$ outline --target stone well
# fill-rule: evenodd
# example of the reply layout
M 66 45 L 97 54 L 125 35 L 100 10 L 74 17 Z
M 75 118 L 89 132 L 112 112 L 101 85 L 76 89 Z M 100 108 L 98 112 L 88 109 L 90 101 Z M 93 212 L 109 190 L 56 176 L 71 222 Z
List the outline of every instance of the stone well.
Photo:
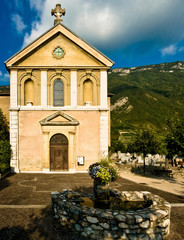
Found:
M 92 195 L 80 194 L 76 193 L 71 190 L 65 190 L 61 193 L 55 192 L 52 193 L 52 200 L 53 216 L 56 223 L 62 231 L 68 231 L 72 232 L 81 239 L 104 239 L 109 240 L 114 239 L 129 240 L 159 240 L 164 239 L 168 236 L 170 228 L 170 215 L 171 207 L 169 203 L 157 195 L 154 195 L 149 192 L 120 192 L 116 190 L 111 190 L 111 195 L 115 195 L 127 201 L 136 201 L 145 200 L 151 203 L 148 207 L 142 209 L 132 210 L 121 210 L 99 209 L 82 205 L 79 200 L 79 196 L 82 198 L 87 196 L 92 198 Z

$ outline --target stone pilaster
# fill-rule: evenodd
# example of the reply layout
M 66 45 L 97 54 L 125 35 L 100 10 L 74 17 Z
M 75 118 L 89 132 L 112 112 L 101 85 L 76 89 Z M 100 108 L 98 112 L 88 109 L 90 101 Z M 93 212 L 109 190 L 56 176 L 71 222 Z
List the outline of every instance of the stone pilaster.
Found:
M 41 106 L 43 107 L 47 107 L 47 71 L 41 71 Z
M 73 131 L 69 131 L 69 172 L 75 172 L 76 167 L 75 164 L 76 158 L 75 160 L 74 151 L 75 147 L 74 144 L 75 140 L 74 142 L 75 134 L 75 132 Z
M 17 107 L 18 98 L 17 89 L 17 70 L 11 70 L 10 75 L 10 108 Z
M 12 172 L 19 172 L 19 161 L 18 156 L 19 158 L 18 149 L 18 133 L 19 135 L 18 124 L 19 120 L 18 119 L 18 111 L 10 111 L 10 142 L 12 150 L 12 156 L 10 164 Z
M 71 106 L 77 106 L 77 71 L 71 71 Z
M 106 111 L 102 111 L 100 117 L 100 151 L 101 157 L 106 157 L 108 154 L 108 112 Z
M 43 172 L 45 172 L 45 173 L 50 171 L 50 166 L 49 151 L 49 132 L 43 132 L 43 145 L 44 147 L 43 156 L 42 156 L 43 158 L 42 162 Z
M 105 107 L 106 109 L 107 105 L 107 71 L 103 70 L 101 70 L 100 75 L 100 105 L 101 107 Z

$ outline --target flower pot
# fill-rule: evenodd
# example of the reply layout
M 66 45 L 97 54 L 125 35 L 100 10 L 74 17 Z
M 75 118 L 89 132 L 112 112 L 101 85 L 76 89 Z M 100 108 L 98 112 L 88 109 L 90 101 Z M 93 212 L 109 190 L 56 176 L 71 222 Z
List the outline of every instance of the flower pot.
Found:
M 94 179 L 94 196 L 96 201 L 110 200 L 109 199 L 109 184 L 103 184 L 98 181 Z

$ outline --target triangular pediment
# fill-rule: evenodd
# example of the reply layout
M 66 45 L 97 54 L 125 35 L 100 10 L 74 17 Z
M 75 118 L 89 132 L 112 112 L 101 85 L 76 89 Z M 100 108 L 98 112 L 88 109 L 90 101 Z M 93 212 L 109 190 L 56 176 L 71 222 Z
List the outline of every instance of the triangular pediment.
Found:
M 7 68 L 18 66 L 23 67 L 23 66 L 28 67 L 33 66 L 31 67 L 38 66 L 42 67 L 62 66 L 74 66 L 72 67 L 79 66 L 97 66 L 106 67 L 110 68 L 114 63 L 108 58 L 96 49 L 87 43 L 72 32 L 63 25 L 62 24 L 58 24 L 52 28 L 36 40 L 16 54 L 5 62 Z M 59 46 L 65 53 L 62 58 L 57 59 L 53 55 L 53 51 Z
M 47 117 L 40 121 L 41 126 L 75 126 L 79 125 L 79 121 L 78 121 L 70 116 L 60 111 L 57 112 Z

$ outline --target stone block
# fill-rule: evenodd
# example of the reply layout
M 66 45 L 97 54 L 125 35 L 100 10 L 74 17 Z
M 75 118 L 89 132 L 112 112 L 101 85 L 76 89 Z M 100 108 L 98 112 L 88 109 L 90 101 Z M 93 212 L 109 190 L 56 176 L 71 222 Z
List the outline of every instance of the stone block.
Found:
M 126 229 L 130 228 L 129 227 L 126 223 L 122 222 L 118 224 L 119 228 Z
M 18 125 L 16 124 L 14 124 L 10 126 L 11 130 L 13 129 L 17 129 L 18 127 Z
M 87 221 L 91 223 L 98 223 L 99 221 L 97 218 L 88 216 L 87 218 L 86 216 Z
M 146 228 L 145 229 L 149 227 L 150 224 L 149 220 L 147 220 L 143 222 L 138 225 L 142 228 Z
M 17 143 L 17 137 L 12 137 L 11 135 L 10 139 L 11 145 L 13 143 Z
M 11 120 L 11 126 L 14 125 L 18 125 L 18 121 L 16 120 Z
M 17 164 L 17 160 L 11 160 L 11 166 L 16 166 Z
M 11 140 L 10 144 L 11 142 L 11 146 L 16 147 L 17 145 L 17 141 L 13 142 Z
M 12 133 L 17 134 L 18 134 L 18 129 L 16 128 L 11 128 L 11 125 L 10 128 L 10 136 Z
M 121 222 L 125 222 L 126 220 L 126 216 L 122 215 L 116 215 L 115 217 L 117 221 Z
M 10 117 L 16 116 L 17 117 L 18 116 L 18 112 L 16 111 L 10 111 Z
M 10 136 L 10 138 L 17 138 L 17 134 L 15 133 L 11 133 Z

